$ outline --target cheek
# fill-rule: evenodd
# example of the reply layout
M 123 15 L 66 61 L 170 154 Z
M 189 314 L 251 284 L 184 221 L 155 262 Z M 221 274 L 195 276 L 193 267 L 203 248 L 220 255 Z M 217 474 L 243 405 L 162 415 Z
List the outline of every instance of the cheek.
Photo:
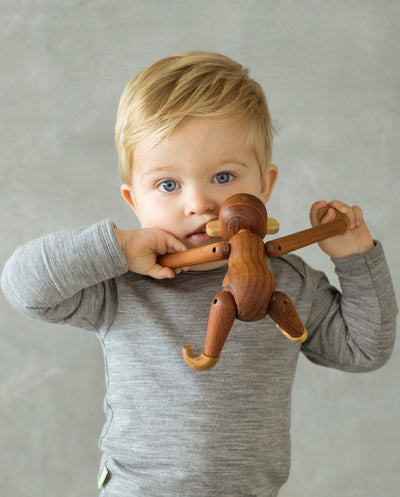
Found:
M 176 207 L 172 204 L 161 202 L 156 199 L 148 199 L 146 202 L 140 203 L 139 208 L 138 217 L 143 228 L 154 228 L 161 229 L 172 232 L 179 226 L 179 221 L 176 210 Z

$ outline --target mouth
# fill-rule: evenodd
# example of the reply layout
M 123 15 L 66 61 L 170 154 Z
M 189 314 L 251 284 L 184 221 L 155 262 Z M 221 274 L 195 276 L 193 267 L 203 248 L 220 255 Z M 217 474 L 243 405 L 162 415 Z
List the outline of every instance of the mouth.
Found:
M 208 223 L 204 223 L 204 224 L 198 227 L 195 231 L 191 233 L 186 237 L 188 241 L 192 244 L 197 245 L 206 243 L 211 241 L 212 239 L 206 232 L 206 224 Z

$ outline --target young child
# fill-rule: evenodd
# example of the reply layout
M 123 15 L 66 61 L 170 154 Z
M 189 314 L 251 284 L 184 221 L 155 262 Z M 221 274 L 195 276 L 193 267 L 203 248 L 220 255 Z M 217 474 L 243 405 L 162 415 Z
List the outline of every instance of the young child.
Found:
M 347 214 L 352 227 L 347 233 L 325 241 L 319 245 L 333 259 L 342 287 L 342 294 L 328 283 L 325 275 L 310 268 L 298 256 L 290 255 L 267 261 L 277 281 L 277 289 L 289 294 L 309 335 L 303 344 L 294 344 L 278 332 L 271 318 L 249 323 L 236 320 L 217 367 L 204 373 L 192 370 L 182 361 L 181 346 L 190 343 L 196 352 L 202 351 L 211 300 L 221 288 L 225 261 L 192 267 L 180 272 L 157 264 L 157 255 L 210 243 L 205 230 L 206 223 L 217 218 L 222 202 L 235 193 L 251 193 L 267 203 L 277 179 L 277 167 L 271 164 L 272 126 L 263 91 L 242 66 L 223 55 L 201 52 L 190 52 L 160 60 L 135 77 L 123 92 L 117 117 L 116 139 L 123 182 L 121 194 L 139 218 L 142 229 L 120 230 L 108 219 L 86 228 L 59 231 L 19 247 L 5 265 L 1 286 L 10 303 L 18 310 L 33 317 L 95 331 L 104 351 L 107 391 L 104 405 L 107 419 L 100 440 L 102 458 L 99 481 L 102 497 L 212 497 L 275 496 L 289 475 L 291 391 L 299 351 L 317 364 L 354 372 L 370 371 L 383 365 L 391 354 L 395 332 L 396 302 L 381 243 L 373 242 L 360 209 L 337 201 L 328 204 Z M 316 211 L 327 202 L 320 201 L 311 206 L 311 224 L 317 226 Z M 335 219 L 335 211 L 330 209 L 322 222 Z

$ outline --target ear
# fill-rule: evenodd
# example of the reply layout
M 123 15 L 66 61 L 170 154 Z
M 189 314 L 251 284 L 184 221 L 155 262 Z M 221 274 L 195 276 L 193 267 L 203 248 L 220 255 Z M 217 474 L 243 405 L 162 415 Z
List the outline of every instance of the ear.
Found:
M 260 197 L 264 203 L 267 203 L 271 195 L 277 179 L 278 175 L 278 170 L 277 166 L 273 164 L 269 164 L 266 169 L 261 179 L 261 192 Z
M 122 184 L 121 187 L 121 194 L 126 203 L 132 208 L 136 215 L 138 215 L 138 211 L 135 200 L 134 194 L 132 188 L 132 187 L 126 184 Z

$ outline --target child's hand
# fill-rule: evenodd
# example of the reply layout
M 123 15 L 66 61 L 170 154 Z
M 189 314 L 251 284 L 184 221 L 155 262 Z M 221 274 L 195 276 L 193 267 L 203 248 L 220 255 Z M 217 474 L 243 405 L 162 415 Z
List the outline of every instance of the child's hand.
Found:
M 339 201 L 333 201 L 329 203 L 325 201 L 318 201 L 311 206 L 310 215 L 311 225 L 314 226 L 332 221 L 337 217 L 334 209 L 329 209 L 319 224 L 317 217 L 317 211 L 322 207 L 332 207 L 348 216 L 350 223 L 350 229 L 346 233 L 329 238 L 319 243 L 320 248 L 331 257 L 336 258 L 340 258 L 352 255 L 365 253 L 375 246 L 367 226 L 363 218 L 363 213 L 359 206 L 354 206 L 351 207 Z
M 157 279 L 172 278 L 181 270 L 174 270 L 170 268 L 162 266 L 157 263 L 157 256 L 171 252 L 186 250 L 186 246 L 172 235 L 162 230 L 156 229 L 150 229 L 122 230 L 115 228 L 114 231 L 121 249 L 127 260 L 129 270 L 139 274 L 147 275 Z

